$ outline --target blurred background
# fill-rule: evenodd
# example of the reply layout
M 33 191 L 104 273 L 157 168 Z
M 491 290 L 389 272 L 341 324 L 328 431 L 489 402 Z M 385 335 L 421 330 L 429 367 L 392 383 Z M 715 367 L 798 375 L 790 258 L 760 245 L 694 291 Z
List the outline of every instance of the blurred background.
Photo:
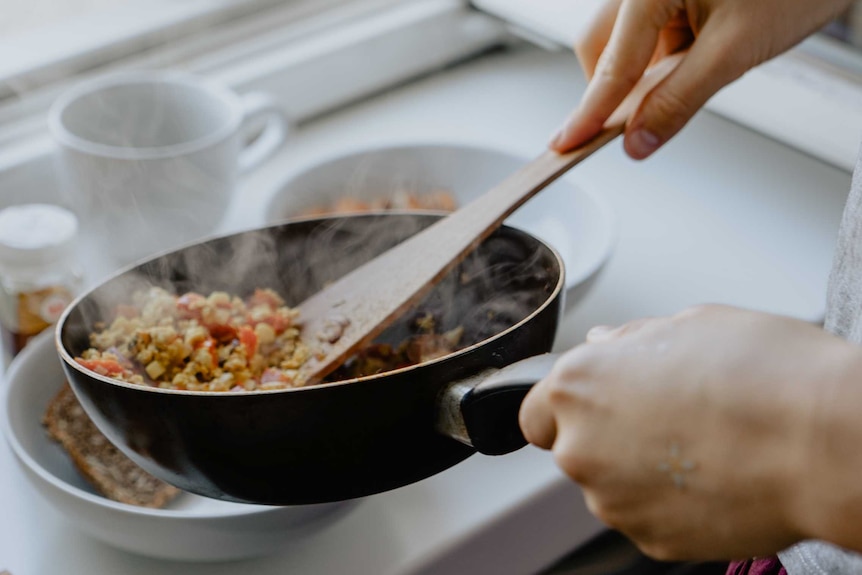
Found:
M 858 0 L 844 14 L 831 25 L 826 28 L 825 32 L 830 36 L 856 48 L 862 47 L 862 3 Z
M 116 10 L 135 3 L 137 0 L 31 0 L 27 2 L 6 2 L 0 15 L 0 37 L 7 39 L 27 32 L 36 28 L 60 22 L 68 18 L 91 15 L 101 12 Z M 862 0 L 858 0 L 843 15 L 824 31 L 833 38 L 857 47 L 862 47 Z M 221 0 L 208 0 L 214 4 L 219 4 Z M 177 1 L 182 4 L 183 0 Z
M 401 154 L 377 172 L 392 174 L 407 165 L 402 154 L 418 144 L 444 146 L 465 165 L 458 176 L 483 190 L 475 154 L 509 157 L 505 174 L 545 148 L 547 138 L 576 103 L 586 84 L 569 47 L 598 0 L 0 0 L 0 208 L 37 201 L 76 207 L 61 191 L 68 178 L 56 166 L 46 120 L 49 108 L 69 87 L 117 70 L 167 68 L 191 72 L 242 94 L 269 93 L 291 122 L 290 137 L 274 158 L 241 178 L 225 219 L 212 232 L 227 233 L 276 221 L 288 215 L 281 210 L 312 173 L 334 173 L 333 165 L 351 155 L 388 148 Z M 862 1 L 818 35 L 722 91 L 679 137 L 648 162 L 631 162 L 618 146 L 609 146 L 565 178 L 584 197 L 601 199 L 606 218 L 587 218 L 594 228 L 572 222 L 573 193 L 542 196 L 554 205 L 521 213 L 536 229 L 562 231 L 554 246 L 580 258 L 600 242 L 579 240 L 572 231 L 600 232 L 609 239 L 599 264 L 587 266 L 597 281 L 572 300 L 557 337 L 560 350 L 581 342 L 588 327 L 671 313 L 700 302 L 720 302 L 820 321 L 833 246 L 862 132 Z M 425 482 L 363 501 L 356 511 L 321 534 L 288 541 L 271 556 L 254 562 L 189 566 L 124 553 L 87 536 L 78 515 L 70 522 L 37 494 L 0 441 L 0 505 L 9 516 L 0 529 L 0 558 L 14 575 L 56 573 L 56 557 L 64 557 L 64 574 L 113 573 L 120 575 L 229 575 L 239 570 L 262 575 L 290 572 L 325 575 L 337 572 L 412 575 L 487 573 L 646 574 L 689 569 L 649 562 L 590 517 L 576 488 L 560 474 L 547 453 L 526 449 L 505 458 L 474 458 Z M 100 250 L 87 248 L 80 253 L 90 283 L 112 270 L 101 267 Z M 25 350 L 27 366 L 41 366 L 41 357 Z M 82 229 L 104 243 L 101 227 Z M 413 165 L 427 168 L 430 158 L 420 155 Z M 450 174 L 455 163 L 449 159 L 439 173 Z M 37 417 L 31 427 L 44 439 Z M 448 180 L 437 187 L 459 191 Z
M 32 0 L 25 2 L 5 2 L 0 15 L 0 36 L 8 39 L 25 33 L 39 27 L 55 23 L 74 16 L 82 16 L 104 10 L 109 10 L 132 0 Z

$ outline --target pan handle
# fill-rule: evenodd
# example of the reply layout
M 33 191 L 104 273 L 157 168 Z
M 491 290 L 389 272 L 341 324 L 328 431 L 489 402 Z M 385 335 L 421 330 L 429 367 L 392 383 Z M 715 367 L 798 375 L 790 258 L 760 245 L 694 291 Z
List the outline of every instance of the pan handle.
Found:
M 560 355 L 549 353 L 525 359 L 500 369 L 487 370 L 469 378 L 449 384 L 441 393 L 438 403 L 437 431 L 472 447 L 485 455 L 502 455 L 519 449 L 527 443 L 521 431 L 518 420 L 518 414 L 522 401 L 533 385 L 548 374 Z

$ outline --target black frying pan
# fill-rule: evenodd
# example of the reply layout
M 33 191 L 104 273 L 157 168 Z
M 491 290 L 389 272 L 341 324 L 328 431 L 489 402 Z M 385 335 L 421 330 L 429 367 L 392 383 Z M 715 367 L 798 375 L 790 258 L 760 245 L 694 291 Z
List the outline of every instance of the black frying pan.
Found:
M 432 476 L 477 452 L 504 454 L 526 444 L 517 424 L 518 407 L 536 376 L 497 377 L 476 387 L 479 379 L 457 382 L 491 368 L 499 368 L 551 350 L 561 312 L 564 280 L 561 259 L 552 249 L 525 232 L 503 226 L 438 285 L 421 304 L 385 332 L 377 341 L 399 342 L 410 334 L 410 313 L 433 313 L 444 331 L 462 325 L 468 347 L 440 359 L 378 375 L 296 389 L 249 392 L 188 392 L 157 389 L 120 382 L 85 369 L 73 360 L 89 346 L 88 336 L 117 303 L 128 302 L 132 290 L 147 284 L 206 294 L 219 289 L 243 297 L 259 287 L 272 287 L 294 306 L 325 284 L 436 220 L 440 215 L 387 213 L 297 221 L 198 243 L 155 258 L 123 272 L 74 301 L 57 325 L 57 345 L 67 377 L 88 414 L 109 439 L 149 472 L 188 491 L 224 500 L 270 504 L 302 504 L 342 500 L 385 491 Z

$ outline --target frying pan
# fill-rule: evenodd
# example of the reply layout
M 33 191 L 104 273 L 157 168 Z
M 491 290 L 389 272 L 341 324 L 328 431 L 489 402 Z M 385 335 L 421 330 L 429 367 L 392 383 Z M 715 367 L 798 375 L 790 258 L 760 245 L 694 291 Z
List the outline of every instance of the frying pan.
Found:
M 564 272 L 560 257 L 552 248 L 525 232 L 504 226 L 495 232 L 411 311 L 384 332 L 376 341 L 396 343 L 409 336 L 414 315 L 432 313 L 442 331 L 463 325 L 467 347 L 433 361 L 366 377 L 287 390 L 243 392 L 196 392 L 167 390 L 126 383 L 94 373 L 73 359 L 90 346 L 88 337 L 119 303 L 129 302 L 132 290 L 154 285 L 179 293 L 223 291 L 243 296 L 262 286 L 274 289 L 293 306 L 328 283 L 439 219 L 442 215 L 391 212 L 293 221 L 193 244 L 126 269 L 74 301 L 57 324 L 56 342 L 67 378 L 88 414 L 111 441 L 149 472 L 188 491 L 224 500 L 263 504 L 306 504 L 350 499 L 400 487 L 441 472 L 478 451 L 501 455 L 526 444 L 517 423 L 518 406 L 531 385 L 548 369 L 553 358 L 543 355 L 551 349 L 563 307 Z M 533 356 L 539 356 L 485 378 L 489 372 Z

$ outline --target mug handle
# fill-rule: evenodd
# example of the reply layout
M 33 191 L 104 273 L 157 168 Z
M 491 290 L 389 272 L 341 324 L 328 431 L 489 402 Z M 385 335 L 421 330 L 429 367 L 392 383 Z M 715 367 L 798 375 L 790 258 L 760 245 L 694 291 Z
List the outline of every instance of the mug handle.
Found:
M 289 130 L 287 116 L 281 108 L 275 98 L 268 94 L 260 92 L 251 92 L 241 96 L 243 115 L 242 123 L 244 127 L 259 119 L 265 119 L 266 123 L 260 135 L 240 152 L 238 163 L 238 168 L 241 173 L 249 171 L 273 155 L 286 139 Z

